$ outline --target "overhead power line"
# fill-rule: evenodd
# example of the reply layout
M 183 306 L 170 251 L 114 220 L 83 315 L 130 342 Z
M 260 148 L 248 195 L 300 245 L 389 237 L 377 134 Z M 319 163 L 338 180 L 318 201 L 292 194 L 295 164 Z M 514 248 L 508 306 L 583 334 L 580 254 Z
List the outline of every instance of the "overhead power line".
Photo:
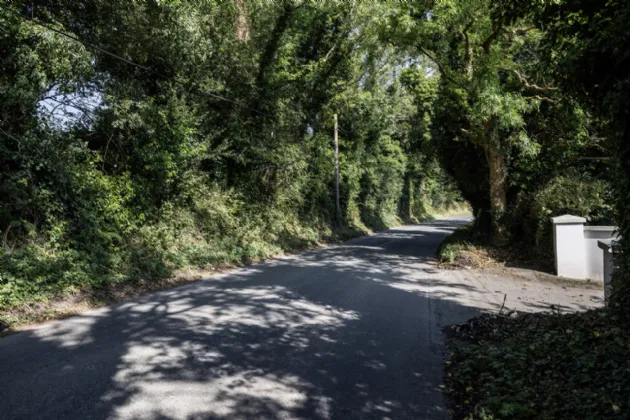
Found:
M 177 84 L 186 88 L 187 87 L 184 83 L 171 78 L 157 71 L 145 66 L 132 61 L 92 43 L 87 42 L 73 35 L 55 28 L 35 18 L 22 15 L 21 13 L 11 8 L 4 5 L 0 5 L 0 8 L 22 19 L 33 23 L 60 35 L 80 43 L 85 46 L 94 50 L 98 51 L 111 57 L 122 61 L 128 64 L 146 71 L 165 79 L 170 80 Z M 270 115 L 228 98 L 204 90 L 200 90 L 200 92 L 216 99 L 225 101 L 246 109 L 248 109 L 262 115 L 270 116 Z
M 83 45 L 93 50 L 98 51 L 113 58 L 124 62 L 127 64 L 148 72 L 167 80 L 169 80 L 185 88 L 189 88 L 186 84 L 163 74 L 144 65 L 135 62 L 103 48 L 95 44 L 83 40 L 76 36 L 55 28 L 48 24 L 36 18 L 32 17 L 26 16 L 15 10 L 10 7 L 0 4 L 0 8 L 13 15 L 23 20 L 30 22 Z M 231 103 L 242 108 L 250 110 L 260 115 L 274 118 L 271 114 L 265 113 L 231 99 L 203 90 L 199 89 L 200 93 L 207 95 L 213 98 Z M 313 118 L 313 114 L 307 113 L 308 117 Z M 339 128 L 340 132 L 347 134 L 343 129 Z
M 31 17 L 25 16 L 9 7 L 4 5 L 0 5 L 0 8 L 20 18 L 34 23 L 51 31 L 68 38 L 80 43 L 90 48 L 101 52 L 105 54 L 147 71 L 154 72 L 153 70 L 145 66 L 138 64 L 104 49 L 94 44 L 84 41 L 77 37 L 71 34 L 69 34 L 53 27 L 37 19 Z

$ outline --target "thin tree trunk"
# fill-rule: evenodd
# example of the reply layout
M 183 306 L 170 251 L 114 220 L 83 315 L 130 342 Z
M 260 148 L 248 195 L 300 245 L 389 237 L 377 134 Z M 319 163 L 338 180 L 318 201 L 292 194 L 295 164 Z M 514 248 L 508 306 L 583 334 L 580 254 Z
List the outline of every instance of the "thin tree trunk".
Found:
M 472 77 L 473 71 L 473 51 L 471 43 L 469 38 L 468 31 L 474 22 L 472 22 L 464 28 L 461 32 L 461 34 L 464 40 L 465 46 L 465 59 L 464 57 L 465 65 L 465 72 L 468 77 Z

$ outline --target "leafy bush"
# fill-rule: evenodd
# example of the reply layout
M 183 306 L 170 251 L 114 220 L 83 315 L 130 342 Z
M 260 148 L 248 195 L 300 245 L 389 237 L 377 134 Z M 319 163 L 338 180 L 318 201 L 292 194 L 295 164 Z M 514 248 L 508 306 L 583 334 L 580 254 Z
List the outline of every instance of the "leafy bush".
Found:
M 595 179 L 584 173 L 575 173 L 565 176 L 560 176 L 552 179 L 533 194 L 522 194 L 510 215 L 509 223 L 515 243 L 533 257 L 543 261 L 550 262 L 553 256 L 553 235 L 551 218 L 566 214 L 570 214 L 585 217 L 589 223 L 594 225 L 613 224 L 612 215 L 612 202 L 610 184 L 604 180 Z
M 575 175 L 561 176 L 553 179 L 534 195 L 534 214 L 541 219 L 569 213 L 584 217 L 591 223 L 606 222 L 610 221 L 612 217 L 612 211 L 610 186 L 605 181 L 592 178 L 583 174 L 573 174 Z
M 617 317 L 604 309 L 576 314 L 533 314 L 516 317 L 494 316 L 483 316 L 447 330 L 447 344 L 448 354 L 445 384 L 454 419 L 494 418 L 499 419 L 608 419 L 627 418 L 630 407 L 630 342 L 626 333 L 630 327 L 628 320 Z

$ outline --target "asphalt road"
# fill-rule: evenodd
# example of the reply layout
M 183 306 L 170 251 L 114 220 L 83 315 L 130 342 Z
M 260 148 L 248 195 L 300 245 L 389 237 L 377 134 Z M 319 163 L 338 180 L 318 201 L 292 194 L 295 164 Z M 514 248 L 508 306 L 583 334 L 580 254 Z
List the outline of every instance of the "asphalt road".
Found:
M 0 339 L 0 419 L 433 419 L 448 418 L 441 393 L 442 368 L 440 327 L 448 317 L 464 319 L 475 310 L 444 293 L 434 294 L 431 289 L 444 278 L 430 261 L 442 239 L 465 221 L 463 217 L 394 229 L 380 234 L 268 262 L 60 321 Z M 467 286 L 450 284 L 449 290 Z

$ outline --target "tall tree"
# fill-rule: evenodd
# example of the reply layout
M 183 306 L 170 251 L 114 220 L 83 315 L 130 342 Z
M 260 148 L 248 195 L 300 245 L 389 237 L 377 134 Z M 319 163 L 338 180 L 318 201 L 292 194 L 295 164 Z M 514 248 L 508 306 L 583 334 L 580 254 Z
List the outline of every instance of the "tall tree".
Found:
M 487 166 L 488 194 L 493 237 L 499 243 L 506 239 L 502 219 L 507 209 L 508 167 L 507 160 L 513 151 L 535 154 L 539 148 L 526 132 L 524 115 L 542 104 L 555 105 L 556 88 L 543 81 L 543 74 L 537 66 L 537 48 L 541 34 L 521 21 L 515 22 L 497 18 L 492 12 L 492 1 L 467 0 L 466 1 L 414 2 L 412 8 L 402 6 L 402 13 L 393 17 L 392 28 L 397 39 L 401 39 L 412 50 L 429 58 L 441 78 L 440 95 L 451 103 L 447 111 L 452 113 L 452 127 L 435 127 L 456 140 L 469 142 L 482 150 Z

